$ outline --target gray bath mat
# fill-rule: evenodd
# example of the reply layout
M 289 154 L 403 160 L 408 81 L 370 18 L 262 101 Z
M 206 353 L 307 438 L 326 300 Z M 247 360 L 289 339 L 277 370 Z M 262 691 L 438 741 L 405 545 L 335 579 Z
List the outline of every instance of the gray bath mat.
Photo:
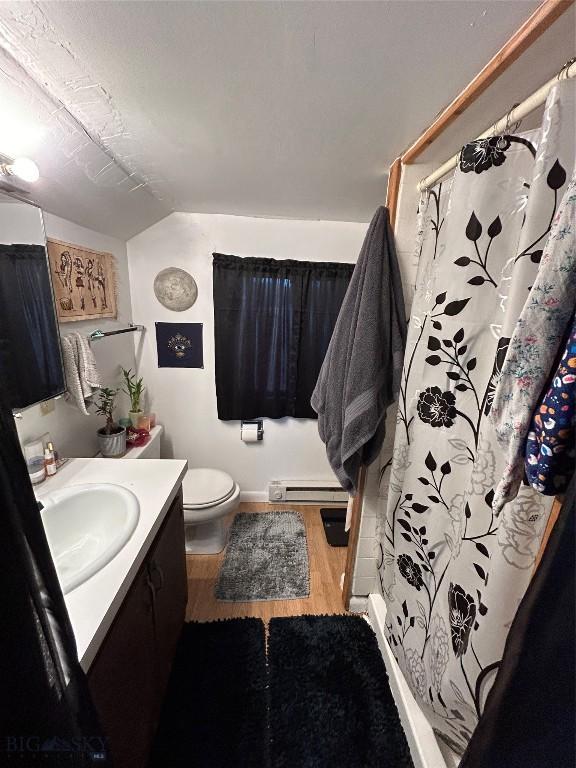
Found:
M 301 514 L 294 511 L 272 511 L 261 513 L 240 513 L 235 516 L 232 524 L 224 561 L 221 567 L 215 591 L 217 600 L 236 602 L 295 599 L 309 597 L 309 565 L 305 525 Z

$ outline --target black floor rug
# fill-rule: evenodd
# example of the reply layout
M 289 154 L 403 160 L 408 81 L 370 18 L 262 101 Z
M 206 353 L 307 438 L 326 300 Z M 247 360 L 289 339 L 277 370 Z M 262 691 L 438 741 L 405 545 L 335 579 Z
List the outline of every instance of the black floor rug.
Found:
M 333 547 L 347 547 L 349 539 L 349 531 L 345 530 L 347 510 L 338 508 L 321 508 L 320 510 L 325 536 L 328 544 Z
M 267 737 L 267 712 L 265 630 L 263 622 L 255 617 L 205 623 L 190 623 L 185 625 L 175 660 L 149 768 L 259 768 L 266 765 Z
M 149 768 L 413 768 L 374 633 L 362 618 L 353 616 L 303 616 L 271 619 L 269 627 L 267 668 L 264 624 L 260 619 L 250 618 L 185 624 L 174 665 Z
M 407 744 L 389 686 L 384 664 L 373 632 L 364 618 L 351 616 L 303 616 L 292 618 L 273 618 L 269 626 L 268 655 L 270 686 L 270 768 L 413 768 Z

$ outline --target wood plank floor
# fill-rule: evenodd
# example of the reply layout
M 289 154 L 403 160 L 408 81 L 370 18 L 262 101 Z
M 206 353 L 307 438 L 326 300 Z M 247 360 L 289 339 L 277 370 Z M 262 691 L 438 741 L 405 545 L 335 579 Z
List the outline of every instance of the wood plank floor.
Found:
M 214 594 L 214 589 L 224 554 L 212 555 L 187 555 L 188 592 L 187 621 L 205 621 L 228 618 L 252 616 L 261 618 L 267 622 L 271 617 L 307 614 L 325 614 L 344 613 L 340 581 L 346 562 L 346 548 L 331 548 L 326 541 L 319 511 L 320 506 L 291 504 L 284 507 L 265 503 L 241 503 L 237 511 L 248 512 L 266 511 L 281 508 L 298 510 L 303 514 L 307 533 L 310 570 L 310 595 L 307 599 L 234 603 L 216 601 Z

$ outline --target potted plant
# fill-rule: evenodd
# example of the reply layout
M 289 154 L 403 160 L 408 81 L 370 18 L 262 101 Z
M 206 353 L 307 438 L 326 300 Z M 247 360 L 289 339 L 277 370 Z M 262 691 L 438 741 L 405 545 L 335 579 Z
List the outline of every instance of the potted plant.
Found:
M 126 432 L 125 428 L 118 425 L 114 420 L 113 414 L 115 406 L 115 400 L 118 390 L 105 387 L 100 389 L 98 393 L 99 400 L 96 412 L 106 418 L 106 424 L 97 431 L 98 439 L 101 453 L 103 457 L 118 457 L 123 456 L 126 452 Z
M 127 394 L 130 399 L 131 405 L 131 409 L 128 415 L 134 428 L 137 428 L 139 420 L 143 413 L 141 406 L 142 395 L 144 391 L 143 378 L 136 379 L 136 375 L 131 373 L 131 369 L 126 370 L 122 368 L 122 372 L 124 377 L 125 387 L 123 391 Z

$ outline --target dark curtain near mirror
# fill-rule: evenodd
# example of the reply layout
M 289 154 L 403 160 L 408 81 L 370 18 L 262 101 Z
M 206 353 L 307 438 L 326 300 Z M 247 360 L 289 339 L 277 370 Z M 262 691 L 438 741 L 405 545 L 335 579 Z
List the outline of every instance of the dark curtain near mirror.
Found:
M 64 389 L 64 380 L 60 353 L 58 327 L 56 320 L 45 248 L 40 245 L 15 244 L 0 246 L 0 375 L 7 390 L 7 399 L 11 408 L 22 408 L 61 393 Z
M 263 417 L 275 418 L 290 417 L 315 419 L 317 415 L 310 405 L 310 399 L 354 268 L 354 264 L 256 258 L 243 258 L 215 253 L 213 257 L 216 385 L 219 420 L 236 420 Z
M 574 715 L 576 704 L 576 613 L 576 474 L 574 474 L 538 568 L 513 620 L 496 680 L 488 695 L 484 710 L 460 764 L 460 768 L 566 768 L 576 765 L 576 725 Z
M 44 531 L 39 511 L 20 448 L 12 416 L 5 399 L 3 384 L 0 390 L 0 582 L 2 626 L 0 640 L 0 765 L 87 766 L 111 764 L 107 757 L 98 757 L 105 745 L 89 693 L 85 676 L 78 661 L 75 639 Z

